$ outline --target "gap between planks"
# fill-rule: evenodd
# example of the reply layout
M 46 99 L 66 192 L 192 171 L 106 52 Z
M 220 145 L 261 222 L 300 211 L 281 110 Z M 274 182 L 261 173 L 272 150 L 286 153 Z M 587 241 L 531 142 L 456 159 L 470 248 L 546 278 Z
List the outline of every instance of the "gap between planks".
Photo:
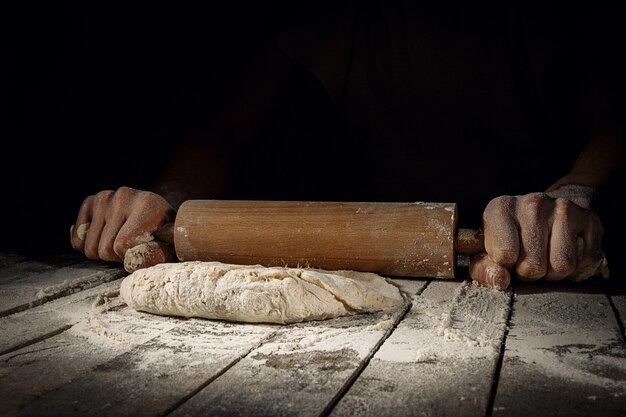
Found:
M 483 417 L 493 388 L 493 378 L 500 355 L 504 331 L 507 325 L 512 291 L 502 292 L 476 284 L 467 279 L 462 281 L 433 280 L 420 296 L 414 297 L 412 309 L 374 356 L 368 366 L 333 410 L 331 415 L 336 417 L 357 415 L 368 416 L 388 415 L 405 416 L 415 415 L 417 409 L 424 415 L 474 416 Z
M 264 355 L 260 347 L 272 342 L 277 332 L 284 339 L 275 343 L 290 342 L 290 334 L 299 328 L 287 327 L 278 329 L 272 326 L 259 327 L 256 335 L 262 337 L 239 352 L 233 351 L 229 359 L 217 350 L 212 354 L 211 342 L 203 340 L 201 345 L 194 345 L 194 340 L 190 340 L 193 351 L 178 351 L 178 344 L 212 329 L 222 334 L 222 328 L 235 328 L 246 331 L 254 330 L 258 326 L 248 326 L 216 323 L 201 320 L 179 321 L 180 325 L 156 338 L 137 346 L 130 351 L 97 366 L 90 371 L 83 370 L 80 376 L 74 376 L 71 382 L 59 386 L 53 391 L 45 390 L 44 395 L 21 411 L 25 414 L 37 415 L 44 410 L 75 412 L 81 410 L 90 414 L 107 414 L 114 411 L 123 414 L 138 414 L 161 415 L 175 413 L 200 393 L 206 394 L 207 388 L 231 373 L 236 366 L 255 352 L 260 355 Z M 367 325 L 380 322 L 375 316 L 349 317 L 346 322 L 339 320 L 334 323 L 349 326 L 352 322 Z M 348 377 L 334 380 L 335 388 L 325 396 L 319 406 L 323 407 L 346 381 Z M 158 360 L 158 372 L 152 371 L 151 353 L 158 353 L 163 349 L 167 350 Z M 184 374 L 175 363 L 169 364 L 168 359 L 183 357 Z M 138 315 L 125 309 L 118 313 L 114 313 L 112 319 L 120 315 Z M 311 334 L 317 334 L 316 324 L 306 326 Z M 251 340 L 248 336 L 242 334 L 243 340 Z M 318 410 L 312 415 L 320 415 Z M 379 337 L 371 342 L 378 341 Z
M 38 262 L 23 262 L 0 269 L 0 273 L 8 279 L 0 285 L 0 317 L 4 317 L 39 306 L 48 302 L 80 292 L 120 278 L 127 274 L 124 270 L 117 266 L 90 261 L 85 261 L 73 265 L 57 267 L 51 267 L 47 264 L 42 264 Z
M 511 284 L 511 295 L 508 306 L 509 309 L 506 321 L 506 325 L 501 345 L 499 350 L 497 362 L 492 380 L 492 385 L 490 394 L 485 415 L 486 417 L 490 417 L 492 416 L 499 383 L 506 350 L 506 344 L 509 333 L 513 308 L 513 301 L 515 297 L 516 284 L 514 280 Z
M 579 416 L 622 415 L 626 391 L 626 351 L 615 311 L 601 285 L 596 279 L 578 283 L 548 283 L 518 284 L 513 305 L 509 336 L 499 380 L 498 390 L 493 407 L 494 414 L 502 412 L 510 416 L 535 414 L 541 409 L 543 413 L 555 416 Z
M 372 358 L 397 327 L 399 324 L 405 317 L 413 304 L 409 301 L 403 305 L 402 309 L 390 328 L 385 333 L 381 339 L 374 345 L 370 352 L 335 395 L 320 414 L 320 417 L 326 417 L 330 415 L 343 396 L 346 394 L 357 379 L 369 364 Z
M 299 415 L 319 416 L 326 415 L 367 365 L 367 361 L 390 334 L 409 308 L 411 300 L 407 298 L 407 302 L 393 313 L 392 317 L 385 319 L 386 314 L 356 315 L 330 320 L 326 323 L 300 323 L 280 329 L 275 337 L 244 357 L 219 378 L 175 409 L 171 415 L 175 416 L 210 415 L 220 415 L 227 411 L 230 415 L 290 415 L 295 411 Z M 393 280 L 405 293 L 414 294 L 422 290 L 427 282 L 415 280 Z M 322 348 L 324 341 L 339 341 L 342 348 Z M 235 396 L 230 387 L 239 386 L 242 379 L 248 381 Z

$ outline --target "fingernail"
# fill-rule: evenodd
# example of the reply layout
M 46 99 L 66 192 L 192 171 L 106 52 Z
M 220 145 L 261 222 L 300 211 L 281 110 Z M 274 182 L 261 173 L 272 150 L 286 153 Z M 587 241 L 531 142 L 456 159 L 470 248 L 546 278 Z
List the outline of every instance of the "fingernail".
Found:
M 78 239 L 83 240 L 85 240 L 86 234 L 88 232 L 90 225 L 89 221 L 88 223 L 86 223 L 79 225 L 76 231 L 76 232 Z

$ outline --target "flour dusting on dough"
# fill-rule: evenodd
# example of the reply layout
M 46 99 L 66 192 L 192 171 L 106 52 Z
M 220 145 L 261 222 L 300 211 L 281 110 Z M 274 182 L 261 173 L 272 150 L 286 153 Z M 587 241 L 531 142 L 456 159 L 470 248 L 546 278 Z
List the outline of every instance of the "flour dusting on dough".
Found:
M 387 310 L 401 306 L 405 301 L 399 289 L 381 276 L 371 273 L 351 271 L 326 271 L 317 269 L 274 267 L 269 268 L 258 265 L 238 265 L 215 262 L 190 261 L 177 263 L 165 263 L 136 271 L 124 279 L 120 294 L 129 306 L 137 310 L 156 314 L 189 317 L 199 317 L 239 322 L 290 323 L 326 319 L 355 314 Z

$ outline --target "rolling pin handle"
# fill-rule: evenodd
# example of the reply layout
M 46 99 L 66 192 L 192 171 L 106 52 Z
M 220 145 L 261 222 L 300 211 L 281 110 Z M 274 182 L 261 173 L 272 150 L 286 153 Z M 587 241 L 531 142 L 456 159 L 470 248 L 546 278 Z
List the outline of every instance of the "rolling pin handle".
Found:
M 473 255 L 485 251 L 484 244 L 484 237 L 482 231 L 477 229 L 469 229 L 459 228 L 457 232 L 457 242 L 456 240 L 457 247 L 456 252 L 459 254 Z
M 174 242 L 174 222 L 164 224 L 152 234 L 157 240 L 168 243 L 173 244 Z

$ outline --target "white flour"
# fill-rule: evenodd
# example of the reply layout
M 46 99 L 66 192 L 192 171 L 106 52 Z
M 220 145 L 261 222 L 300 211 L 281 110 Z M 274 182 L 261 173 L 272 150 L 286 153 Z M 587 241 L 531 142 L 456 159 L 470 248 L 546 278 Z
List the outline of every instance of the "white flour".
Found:
M 510 294 L 468 282 L 455 282 L 434 280 L 422 294 L 413 296 L 413 305 L 411 310 L 374 357 L 382 361 L 406 363 L 429 363 L 484 358 L 496 359 L 506 327 L 506 319 L 509 309 Z
M 394 324 L 400 309 L 391 312 L 349 316 L 326 321 L 295 324 L 285 326 L 235 323 L 200 319 L 185 319 L 140 313 L 126 306 L 113 292 L 95 302 L 90 312 L 69 331 L 101 349 L 125 350 L 152 341 L 158 341 L 156 347 L 145 352 L 137 367 L 142 369 L 154 366 L 166 358 L 171 348 L 186 352 L 201 351 L 214 358 L 233 357 L 255 350 L 252 360 L 261 364 L 271 355 L 289 355 L 316 352 L 336 352 L 349 349 L 361 358 L 367 357 L 373 347 Z M 517 295 L 511 330 L 507 340 L 506 357 L 521 361 L 537 371 L 553 376 L 609 388 L 617 395 L 626 395 L 626 382 L 603 374 L 603 370 L 613 370 L 615 375 L 626 375 L 621 342 L 610 321 L 614 320 L 604 295 L 600 294 L 595 299 L 588 294 L 571 294 L 560 292 L 555 288 L 552 292 Z M 474 283 L 434 280 L 421 295 L 412 296 L 412 308 L 376 353 L 373 360 L 430 365 L 439 362 L 442 366 L 479 359 L 491 362 L 496 360 L 506 328 L 510 305 L 510 293 L 497 291 Z
M 621 395 L 626 395 L 626 362 L 624 358 L 626 354 L 611 307 L 604 294 L 549 291 L 543 290 L 536 293 L 516 295 L 511 324 L 510 338 L 507 344 L 507 356 L 514 357 L 546 375 L 598 386 L 610 388 Z
M 439 335 L 451 340 L 462 341 L 471 346 L 489 346 L 496 350 L 500 348 L 504 334 L 506 330 L 508 317 L 510 309 L 510 297 L 508 293 L 472 282 L 467 281 L 459 285 L 450 307 L 442 316 L 441 325 Z

